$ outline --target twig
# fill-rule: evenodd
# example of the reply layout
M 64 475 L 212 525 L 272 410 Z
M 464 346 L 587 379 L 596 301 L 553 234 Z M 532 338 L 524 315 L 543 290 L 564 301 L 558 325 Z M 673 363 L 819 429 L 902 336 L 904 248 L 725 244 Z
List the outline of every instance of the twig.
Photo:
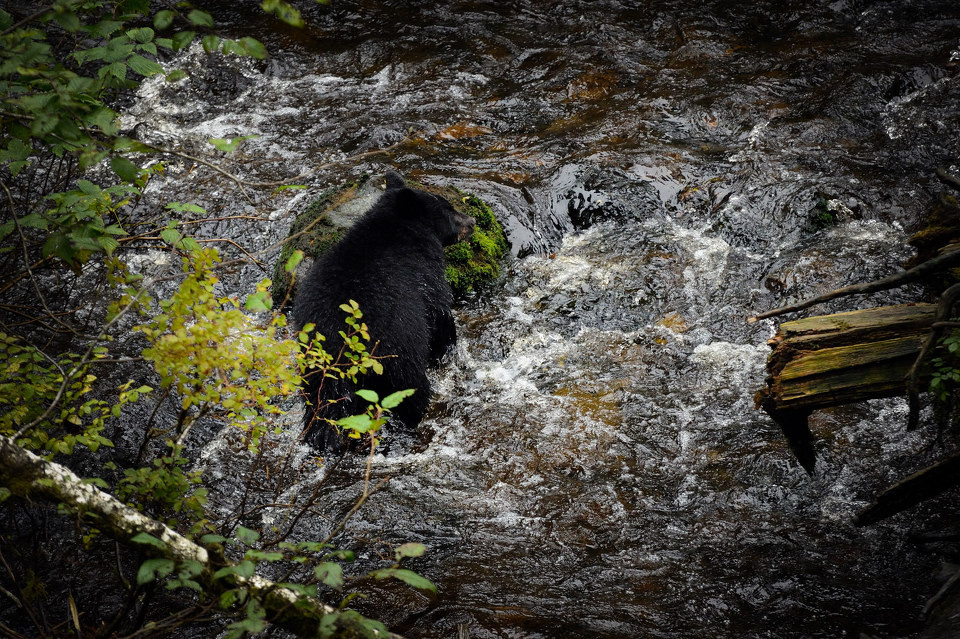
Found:
M 65 373 L 62 367 L 52 358 L 38 348 L 37 351 L 57 367 L 63 377 L 63 381 L 55 397 L 44 413 L 28 424 L 24 425 L 11 436 L 11 440 L 14 441 L 30 429 L 41 423 L 54 409 L 59 403 L 66 389 L 73 378 L 90 358 L 94 350 L 112 326 L 139 302 L 139 295 L 133 298 L 103 328 L 98 338 L 92 340 L 90 345 L 79 362 L 72 367 L 69 373 Z M 144 292 L 153 286 L 153 280 L 147 280 L 142 290 Z
M 244 196 L 251 205 L 256 206 L 255 203 L 244 188 L 244 184 L 251 186 L 256 186 L 228 172 L 224 169 L 212 162 L 183 152 L 144 143 L 144 146 L 158 153 L 172 155 L 193 161 L 199 164 L 206 166 L 232 180 L 238 187 Z
M 15 441 L 25 433 L 37 425 L 43 422 L 53 411 L 57 407 L 74 375 L 78 371 L 79 366 L 73 367 L 68 374 L 56 360 L 38 348 L 35 351 L 42 356 L 55 366 L 60 373 L 62 381 L 56 395 L 43 413 L 34 420 L 18 429 L 10 438 Z
M 26 639 L 28 638 L 24 635 L 17 633 L 2 623 L 0 623 L 0 631 L 7 634 L 11 639 Z
M 10 577 L 13 585 L 19 591 L 21 603 L 30 601 L 24 597 L 24 594 L 16 575 L 5 558 L 2 552 L 0 552 L 0 561 Z M 29 605 L 23 605 L 22 608 L 30 619 L 36 629 L 41 635 L 46 634 L 44 631 L 44 625 L 40 623 Z
M 71 326 L 58 318 L 48 306 L 46 300 L 41 291 L 32 270 L 29 265 L 29 257 L 26 237 L 17 217 L 14 203 L 11 192 L 5 183 L 0 183 L 7 196 L 7 198 L 10 208 L 11 216 L 21 241 L 21 245 L 23 252 L 24 264 L 39 301 L 50 318 L 72 333 L 76 333 L 76 330 Z
M 943 168 L 939 168 L 936 170 L 936 174 L 940 180 L 949 185 L 959 190 L 960 190 L 960 178 L 948 172 Z
M 871 293 L 898 287 L 908 283 L 916 281 L 940 269 L 960 263 L 960 251 L 953 251 L 926 261 L 910 269 L 896 273 L 876 281 L 847 286 L 801 302 L 764 312 L 747 319 L 748 323 L 755 323 L 756 321 L 788 313 L 796 312 L 833 299 L 850 295 Z
M 43 15 L 52 9 L 51 5 L 38 10 L 12 25 L 0 33 L 0 36 L 5 35 L 25 24 Z
M 415 133 L 411 132 L 401 140 L 389 146 L 364 152 L 346 157 L 340 160 L 323 163 L 303 173 L 280 181 L 264 182 L 256 182 L 243 179 L 231 174 L 217 165 L 207 160 L 178 151 L 168 149 L 155 145 L 144 143 L 147 148 L 160 153 L 173 155 L 199 163 L 212 169 L 227 177 L 239 185 L 243 191 L 243 185 L 255 188 L 268 188 L 288 185 L 295 181 L 312 175 L 326 169 L 344 165 L 345 163 L 354 162 L 376 155 L 388 153 L 411 140 Z
M 909 412 L 907 430 L 915 429 L 919 421 L 919 371 L 923 362 L 934 347 L 942 332 L 944 324 L 950 324 L 949 320 L 953 307 L 960 296 L 960 282 L 946 289 L 943 293 L 936 311 L 935 321 L 931 328 L 917 357 L 906 376 L 909 407 Z
M 375 493 L 392 478 L 389 476 L 385 477 L 371 489 L 369 488 L 372 465 L 372 461 L 376 446 L 374 441 L 371 439 L 371 449 L 367 458 L 363 492 L 357 502 L 345 516 L 341 520 L 321 543 L 324 544 L 328 543 L 338 534 L 343 530 L 348 522 L 357 511 L 362 507 L 369 497 Z
M 209 239 L 201 239 L 196 241 L 199 243 L 227 243 L 234 246 L 243 253 L 258 267 L 266 273 L 266 269 L 264 263 L 254 257 L 254 256 L 235 241 L 227 238 L 211 238 Z

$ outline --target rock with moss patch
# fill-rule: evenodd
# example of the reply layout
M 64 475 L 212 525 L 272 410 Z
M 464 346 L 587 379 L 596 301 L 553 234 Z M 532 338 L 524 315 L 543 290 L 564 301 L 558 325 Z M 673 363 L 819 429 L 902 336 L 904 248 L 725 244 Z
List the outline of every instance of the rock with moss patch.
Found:
M 295 218 L 274 270 L 272 294 L 276 308 L 291 303 L 295 292 L 290 289 L 292 278 L 283 268 L 291 254 L 299 248 L 307 257 L 296 271 L 296 281 L 302 281 L 314 259 L 342 238 L 347 229 L 368 210 L 383 192 L 379 181 L 364 177 L 357 181 L 326 191 Z M 500 263 L 509 250 L 509 243 L 491 208 L 477 196 L 463 192 L 453 187 L 433 187 L 410 181 L 408 185 L 445 197 L 457 211 L 474 217 L 477 221 L 472 238 L 446 248 L 446 275 L 456 297 L 461 297 L 496 280 L 500 273 Z

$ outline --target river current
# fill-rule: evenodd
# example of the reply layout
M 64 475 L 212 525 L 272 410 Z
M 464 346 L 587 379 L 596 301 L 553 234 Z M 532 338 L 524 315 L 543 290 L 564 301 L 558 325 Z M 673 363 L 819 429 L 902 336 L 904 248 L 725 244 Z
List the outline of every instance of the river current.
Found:
M 210 149 L 206 139 L 257 134 L 220 163 L 249 181 L 289 180 L 309 187 L 302 191 L 251 190 L 252 204 L 224 177 L 176 161 L 148 188 L 152 202 L 192 201 L 223 218 L 198 232 L 260 251 L 283 239 L 293 216 L 327 187 L 392 167 L 421 182 L 455 185 L 487 199 L 509 232 L 513 248 L 501 282 L 458 305 L 459 349 L 435 375 L 435 398 L 419 443 L 394 446 L 373 460 L 373 480 L 391 477 L 337 537 L 341 547 L 370 548 L 370 543 L 422 541 L 429 553 L 410 565 L 440 587 L 435 598 L 396 585 L 368 584 L 359 607 L 407 637 L 450 637 L 465 627 L 473 639 L 504 637 L 903 637 L 919 632 L 922 603 L 937 590 L 930 576 L 940 558 L 908 540 L 908 532 L 937 523 L 934 507 L 860 530 L 851 521 L 880 489 L 930 460 L 931 431 L 905 432 L 906 402 L 889 400 L 815 413 L 810 422 L 818 438 L 818 471 L 811 478 L 795 463 L 776 425 L 753 405 L 776 322 L 746 323 L 756 312 L 894 271 L 912 254 L 905 240 L 940 190 L 932 171 L 958 163 L 960 9 L 954 0 L 735 3 L 726 1 L 390 2 L 334 0 L 330 7 L 305 7 L 306 29 L 294 30 L 227 2 L 213 14 L 219 25 L 261 38 L 273 55 L 265 62 L 207 57 L 198 47 L 172 61 L 191 73 L 177 84 L 149 80 L 123 117 L 145 139 Z M 304 538 L 322 538 L 363 490 L 363 459 L 341 463 L 326 485 L 328 511 L 299 529 Z M 201 443 L 215 507 L 227 510 L 236 497 L 228 432 Z M 813 310 L 823 312 L 917 299 L 919 290 L 900 290 L 867 299 L 843 299 Z M 227 293 L 244 293 L 265 273 L 249 266 L 221 283 Z M 836 225 L 817 225 L 814 212 L 827 201 L 839 213 Z M 387 155 L 354 156 L 401 143 Z M 333 167 L 293 179 L 328 161 Z M 308 492 L 324 469 L 301 485 Z

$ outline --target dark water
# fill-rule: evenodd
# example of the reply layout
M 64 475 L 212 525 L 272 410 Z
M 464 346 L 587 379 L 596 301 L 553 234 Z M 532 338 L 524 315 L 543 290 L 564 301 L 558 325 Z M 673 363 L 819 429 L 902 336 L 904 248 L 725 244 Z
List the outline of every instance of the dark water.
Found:
M 515 250 L 503 283 L 457 309 L 462 341 L 456 359 L 436 374 L 436 399 L 421 446 L 398 446 L 374 462 L 374 478 L 391 477 L 338 538 L 343 546 L 363 548 L 371 541 L 422 541 L 430 552 L 410 565 L 440 586 L 433 599 L 400 588 L 368 586 L 361 607 L 409 637 L 450 637 L 465 623 L 472 637 L 771 637 L 914 636 L 923 603 L 936 589 L 929 575 L 941 558 L 907 541 L 908 532 L 938 524 L 934 508 L 863 530 L 850 521 L 876 492 L 928 460 L 931 432 L 905 433 L 906 404 L 894 400 L 818 413 L 812 417 L 821 459 L 817 477 L 808 477 L 795 465 L 774 423 L 753 408 L 752 393 L 760 386 L 773 322 L 745 323 L 752 313 L 893 271 L 911 254 L 904 240 L 939 191 L 932 169 L 958 163 L 960 6 L 954 2 L 610 2 L 342 2 L 305 11 L 310 27 L 297 32 L 236 7 L 215 12 L 219 21 L 262 38 L 275 55 L 268 61 L 212 64 L 197 50 L 181 59 L 194 75 L 176 87 L 150 82 L 128 115 L 152 139 L 176 135 L 203 147 L 205 138 L 259 134 L 223 163 L 234 173 L 255 181 L 288 179 L 322 162 L 341 160 L 339 166 L 297 180 L 310 190 L 277 196 L 253 189 L 254 208 L 220 177 L 174 165 L 150 197 L 196 202 L 225 216 L 270 212 L 261 220 L 230 219 L 207 231 L 257 250 L 283 238 L 293 213 L 342 178 L 394 167 L 423 182 L 452 183 L 487 198 L 509 229 Z M 328 483 L 328 513 L 302 526 L 303 537 L 322 538 L 362 490 L 362 463 L 343 465 Z M 205 464 L 219 508 L 230 509 L 237 458 L 220 436 L 206 446 Z M 841 300 L 821 310 L 911 300 L 918 291 L 899 291 L 869 300 Z M 821 200 L 839 210 L 839 224 L 818 229 L 810 217 Z M 251 267 L 223 285 L 241 292 L 263 274 Z M 399 143 L 413 130 L 413 138 L 386 155 L 350 160 L 350 155 Z

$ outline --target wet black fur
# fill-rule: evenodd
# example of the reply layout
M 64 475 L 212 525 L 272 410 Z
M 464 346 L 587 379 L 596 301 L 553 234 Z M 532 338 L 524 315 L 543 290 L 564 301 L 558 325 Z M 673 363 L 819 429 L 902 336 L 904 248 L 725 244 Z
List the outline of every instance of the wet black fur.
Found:
M 386 177 L 387 190 L 341 240 L 317 261 L 299 288 L 292 315 L 297 328 L 314 322 L 316 331 L 325 336 L 324 349 L 335 356 L 343 344 L 338 331 L 345 330 L 343 304 L 352 299 L 358 303 L 373 342 L 379 342 L 374 355 L 393 356 L 383 360 L 384 375 L 368 374 L 355 386 L 348 381 L 321 380 L 319 374 L 308 375 L 306 387 L 305 440 L 319 451 L 341 452 L 345 439 L 322 419 L 337 419 L 364 411 L 366 403 L 353 397 L 358 388 L 373 390 L 382 398 L 395 391 L 412 388 L 417 391 L 394 410 L 394 418 L 411 428 L 419 424 L 429 404 L 431 388 L 425 369 L 437 362 L 456 341 L 456 331 L 451 311 L 452 293 L 444 274 L 444 248 L 472 232 L 474 219 L 456 212 L 444 198 L 408 187 L 397 173 L 389 172 Z M 346 398 L 330 406 L 328 399 Z

